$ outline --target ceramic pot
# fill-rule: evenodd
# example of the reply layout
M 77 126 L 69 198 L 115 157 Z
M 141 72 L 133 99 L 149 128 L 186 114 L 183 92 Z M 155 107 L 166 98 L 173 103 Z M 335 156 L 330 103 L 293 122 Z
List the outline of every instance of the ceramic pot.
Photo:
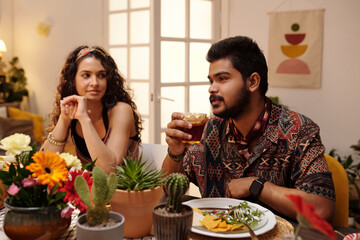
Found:
M 3 228 L 5 233 L 10 239 L 15 240 L 31 240 L 35 239 L 38 240 L 47 239 L 45 240 L 53 239 L 57 239 L 64 234 L 67 230 L 71 222 L 71 218 L 62 218 L 61 215 L 61 210 L 60 210 L 53 206 L 44 208 L 38 207 L 15 207 L 8 204 L 6 198 L 4 204 L 7 209 L 3 222 Z
M 81 215 L 78 217 L 76 225 L 77 227 L 76 234 L 77 232 L 77 240 L 97 240 L 106 239 L 111 240 L 113 239 L 122 240 L 124 235 L 124 224 L 125 220 L 124 216 L 118 213 L 109 211 L 109 219 L 113 219 L 116 223 L 115 225 L 107 227 L 92 227 L 84 225 L 85 222 L 86 224 L 86 214 Z
M 157 188 L 140 191 L 129 191 L 121 190 L 117 189 L 114 194 L 111 200 L 110 199 L 111 210 L 120 213 L 124 216 L 126 220 L 124 226 L 124 238 L 140 238 L 146 236 L 150 233 L 153 221 L 152 214 L 153 208 L 158 204 L 160 200 L 163 195 L 163 189 L 160 185 Z
M 154 228 L 155 238 L 158 240 L 166 240 L 170 239 L 175 240 L 182 240 L 189 239 L 191 231 L 192 224 L 193 212 L 192 208 L 186 205 L 183 205 L 183 211 L 180 213 L 167 213 L 163 214 L 157 211 L 157 209 L 165 208 L 166 204 L 160 204 L 154 208 L 153 213 Z

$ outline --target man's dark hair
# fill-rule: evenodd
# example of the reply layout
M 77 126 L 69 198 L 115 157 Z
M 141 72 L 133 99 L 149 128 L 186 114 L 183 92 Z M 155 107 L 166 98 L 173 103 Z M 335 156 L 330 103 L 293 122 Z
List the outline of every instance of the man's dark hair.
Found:
M 259 89 L 260 87 L 260 92 L 264 97 L 268 88 L 268 83 L 267 74 L 268 70 L 265 57 L 263 53 L 260 49 L 256 42 L 249 38 L 244 36 L 237 36 L 222 40 L 212 45 L 207 54 L 207 61 L 211 63 L 217 60 L 224 58 L 229 58 L 234 68 L 238 70 L 242 75 L 244 81 L 250 77 L 252 73 L 257 72 L 260 76 L 261 79 Z

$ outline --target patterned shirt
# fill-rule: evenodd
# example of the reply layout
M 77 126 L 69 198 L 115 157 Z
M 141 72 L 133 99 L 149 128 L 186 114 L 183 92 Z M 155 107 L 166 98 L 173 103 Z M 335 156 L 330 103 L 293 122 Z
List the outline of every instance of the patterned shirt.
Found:
M 328 168 L 324 155 L 324 147 L 319 136 L 319 127 L 310 119 L 298 113 L 289 110 L 282 106 L 272 103 L 272 108 L 268 124 L 263 134 L 257 141 L 248 160 L 245 159 L 239 154 L 227 120 L 216 117 L 209 119 L 203 134 L 201 142 L 190 147 L 185 156 L 183 165 L 185 172 L 191 181 L 198 186 L 203 197 L 225 197 L 225 190 L 231 179 L 254 176 L 264 178 L 268 181 L 279 186 L 297 189 L 333 200 L 335 199 L 335 194 L 332 176 Z

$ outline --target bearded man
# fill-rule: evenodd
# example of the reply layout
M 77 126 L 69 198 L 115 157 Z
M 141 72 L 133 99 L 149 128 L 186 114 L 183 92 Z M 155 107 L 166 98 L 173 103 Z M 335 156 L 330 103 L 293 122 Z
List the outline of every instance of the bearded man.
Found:
M 335 193 L 332 177 L 324 157 L 324 147 L 319 136 L 319 127 L 311 120 L 305 116 L 274 103 L 265 95 L 268 87 L 267 74 L 268 69 L 264 55 L 256 43 L 252 39 L 242 36 L 238 36 L 222 40 L 212 45 L 207 54 L 207 59 L 210 63 L 208 79 L 210 83 L 209 90 L 211 103 L 215 117 L 209 119 L 205 127 L 200 144 L 192 144 L 189 148 L 181 141 L 185 139 L 192 139 L 190 135 L 178 129 L 192 127 L 191 123 L 183 120 L 183 113 L 173 113 L 171 122 L 167 125 L 166 136 L 166 141 L 168 145 L 168 153 L 162 165 L 163 170 L 169 174 L 173 172 L 184 172 L 194 184 L 198 186 L 203 197 L 230 197 L 255 201 L 287 217 L 296 218 L 296 212 L 292 204 L 284 195 L 289 194 L 301 195 L 305 201 L 314 205 L 318 214 L 328 221 L 332 219 L 335 209 Z

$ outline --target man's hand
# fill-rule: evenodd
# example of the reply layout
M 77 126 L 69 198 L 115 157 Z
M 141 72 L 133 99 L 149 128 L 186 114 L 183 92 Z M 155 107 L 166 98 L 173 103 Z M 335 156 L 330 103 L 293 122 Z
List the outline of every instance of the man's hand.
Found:
M 183 153 L 185 149 L 185 144 L 181 141 L 184 139 L 191 139 L 191 135 L 180 130 L 178 129 L 182 128 L 186 128 L 190 129 L 192 128 L 192 124 L 188 122 L 183 120 L 184 116 L 184 114 L 176 112 L 175 111 L 172 115 L 172 119 L 170 123 L 168 123 L 166 131 L 165 130 L 166 136 L 166 141 L 169 147 L 170 151 L 173 155 L 179 155 Z
M 250 192 L 249 189 L 252 183 L 255 179 L 258 179 L 255 177 L 244 177 L 246 178 L 233 179 L 229 182 L 226 191 L 226 195 L 227 197 L 236 198 L 244 198 L 250 196 Z

